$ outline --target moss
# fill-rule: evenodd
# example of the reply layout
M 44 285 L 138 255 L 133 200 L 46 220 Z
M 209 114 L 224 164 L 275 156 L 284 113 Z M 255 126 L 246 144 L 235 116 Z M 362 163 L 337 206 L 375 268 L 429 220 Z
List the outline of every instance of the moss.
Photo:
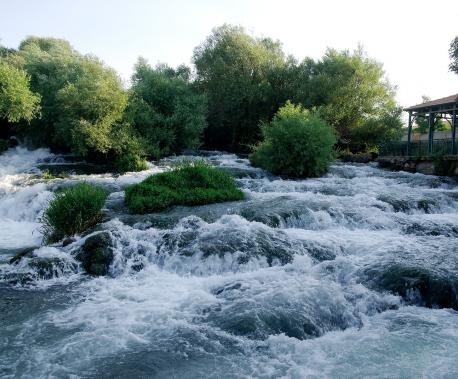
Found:
M 82 232 L 101 221 L 103 216 L 101 210 L 108 195 L 105 189 L 85 183 L 80 183 L 70 187 L 68 187 L 56 193 L 54 198 L 50 203 L 44 214 L 42 219 L 43 225 L 43 233 L 47 242 L 54 242 L 66 237 Z
M 201 161 L 197 162 L 184 164 L 172 171 L 151 176 L 146 179 L 142 182 L 131 186 L 126 189 L 125 203 L 131 212 L 140 214 L 164 210 L 169 207 L 175 205 L 197 205 L 227 201 L 240 200 L 244 198 L 243 192 L 237 187 L 233 178 L 225 172 Z

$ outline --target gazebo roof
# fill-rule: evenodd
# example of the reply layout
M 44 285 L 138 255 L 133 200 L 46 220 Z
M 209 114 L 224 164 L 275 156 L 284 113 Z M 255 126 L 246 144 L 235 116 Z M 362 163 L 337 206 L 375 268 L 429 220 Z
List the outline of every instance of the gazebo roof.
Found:
M 430 108 L 441 107 L 451 105 L 455 105 L 456 108 L 456 103 L 458 103 L 458 94 L 454 94 L 454 95 L 449 96 L 419 104 L 403 109 L 406 111 L 426 111 L 432 109 Z

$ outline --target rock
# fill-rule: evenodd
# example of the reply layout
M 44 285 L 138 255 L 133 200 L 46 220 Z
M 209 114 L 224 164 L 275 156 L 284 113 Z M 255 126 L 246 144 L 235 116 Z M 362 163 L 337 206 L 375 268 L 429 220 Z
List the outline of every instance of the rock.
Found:
M 71 237 L 68 237 L 64 239 L 62 243 L 62 246 L 65 247 L 76 241 L 76 239 Z
M 430 175 L 434 175 L 435 173 L 435 167 L 434 162 L 428 161 L 422 161 L 424 162 L 419 162 L 416 166 L 416 171 L 423 174 Z
M 113 242 L 110 233 L 106 231 L 104 231 L 88 237 L 75 256 L 75 259 L 81 262 L 83 267 L 87 273 L 96 276 L 107 275 L 114 256 L 113 251 Z
M 458 310 L 458 277 L 451 272 L 443 272 L 441 271 L 395 263 L 396 264 L 387 265 L 382 268 L 373 267 L 365 272 L 366 278 L 371 278 L 369 285 L 375 289 L 382 290 L 386 290 L 400 296 L 409 304 L 424 306 L 432 308 L 450 308 Z
M 30 248 L 26 248 L 14 255 L 9 261 L 10 264 L 15 264 L 19 263 L 22 259 L 22 258 L 27 257 L 29 258 L 33 256 L 33 251 L 38 247 L 28 247 Z

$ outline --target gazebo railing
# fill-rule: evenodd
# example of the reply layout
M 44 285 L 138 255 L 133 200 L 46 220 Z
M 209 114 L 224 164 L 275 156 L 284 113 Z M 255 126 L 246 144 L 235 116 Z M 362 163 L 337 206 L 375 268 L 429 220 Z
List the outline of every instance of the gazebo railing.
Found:
M 439 140 L 434 140 L 431 153 L 429 150 L 429 141 L 411 141 L 409 152 L 408 151 L 408 141 L 398 141 L 388 142 L 380 146 L 379 153 L 380 156 L 402 156 L 423 157 L 432 156 L 455 155 L 457 154 L 455 146 L 455 152 L 452 152 L 452 139 L 443 139 Z

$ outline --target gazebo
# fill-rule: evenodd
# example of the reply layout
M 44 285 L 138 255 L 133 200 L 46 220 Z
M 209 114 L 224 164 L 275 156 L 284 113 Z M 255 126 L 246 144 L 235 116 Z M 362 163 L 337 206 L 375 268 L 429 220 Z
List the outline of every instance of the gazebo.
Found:
M 437 120 L 444 119 L 450 124 L 452 132 L 452 137 L 450 142 L 450 146 L 447 150 L 450 155 L 457 155 L 456 142 L 457 112 L 458 112 L 458 94 L 453 95 L 412 106 L 404 109 L 409 114 L 408 119 L 408 131 L 406 153 L 407 157 L 411 155 L 411 141 L 412 125 L 414 121 L 420 117 L 425 117 L 428 121 L 428 126 L 429 130 L 428 137 L 428 148 L 427 152 L 430 156 L 435 153 L 434 146 L 434 128 Z

